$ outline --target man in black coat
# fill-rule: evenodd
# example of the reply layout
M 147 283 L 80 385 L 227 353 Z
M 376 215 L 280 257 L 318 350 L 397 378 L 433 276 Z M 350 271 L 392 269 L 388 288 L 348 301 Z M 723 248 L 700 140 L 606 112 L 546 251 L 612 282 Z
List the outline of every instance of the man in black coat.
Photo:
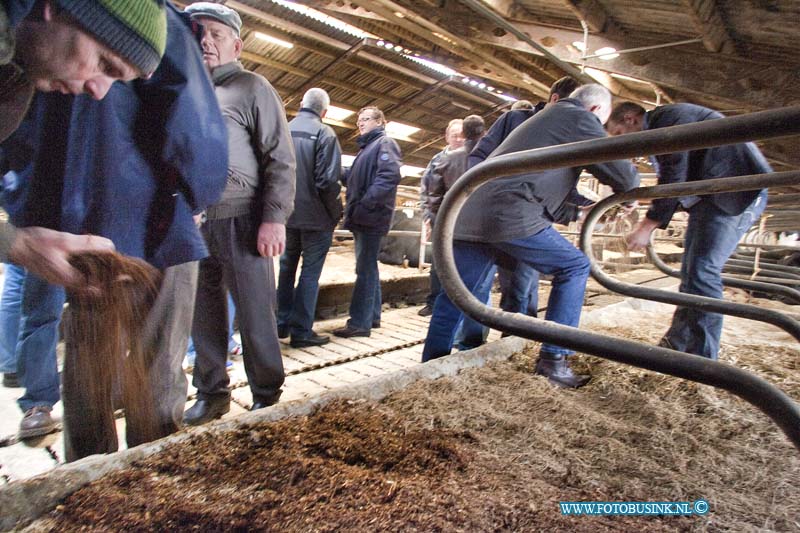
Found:
M 322 123 L 330 103 L 330 97 L 322 88 L 312 88 L 305 93 L 298 114 L 289 124 L 296 156 L 296 191 L 294 209 L 286 224 L 286 249 L 280 260 L 280 270 L 277 294 L 278 305 L 277 322 L 279 338 L 290 336 L 292 347 L 320 346 L 329 342 L 329 337 L 316 334 L 312 329 L 319 287 L 319 280 L 332 239 L 334 229 L 342 214 L 342 207 L 340 197 L 341 149 L 335 133 L 332 128 Z M 295 287 L 295 275 L 301 256 L 303 260 L 299 279 Z
M 654 200 L 646 216 L 627 238 L 628 246 L 633 250 L 644 249 L 649 243 L 652 232 L 657 228 L 665 229 L 678 207 L 689 213 L 689 221 L 684 240 L 684 253 L 682 262 L 680 292 L 722 299 L 723 289 L 721 278 L 722 268 L 744 234 L 760 216 L 766 206 L 767 190 L 739 192 Z M 771 167 L 753 142 L 655 156 L 659 184 L 675 183 L 772 172 Z M 662 106 L 648 112 L 636 104 L 625 102 L 615 107 L 607 125 L 610 134 L 615 135 L 721 118 L 722 114 L 701 106 L 681 103 Z M 678 307 L 675 312 L 671 327 L 660 342 L 664 346 L 713 359 L 717 359 L 723 319 L 722 315 L 692 308 Z
M 385 134 L 385 118 L 383 112 L 375 106 L 368 106 L 359 111 L 357 122 L 360 134 L 357 140 L 361 148 L 352 165 L 343 175 L 342 180 L 346 187 L 346 203 L 343 226 L 354 233 L 356 254 L 356 280 L 351 298 L 350 317 L 345 327 L 335 330 L 333 334 L 342 337 L 369 337 L 371 328 L 380 326 L 381 308 L 381 297 L 378 261 L 381 238 L 388 233 L 394 212 L 397 189 L 400 180 L 401 152 L 396 142 Z
M 455 261 L 463 282 L 474 293 L 496 262 L 509 256 L 553 277 L 553 284 L 545 319 L 569 326 L 578 327 L 587 279 L 590 271 L 588 259 L 552 227 L 553 220 L 568 208 L 565 204 L 584 168 L 616 191 L 624 191 L 638 186 L 639 179 L 630 161 L 613 161 L 572 168 L 560 168 L 496 179 L 479 188 L 471 195 L 458 218 L 455 231 L 454 251 Z M 592 84 L 581 87 L 568 98 L 544 109 L 515 130 L 493 154 L 498 155 L 524 150 L 605 137 L 603 124 L 611 110 L 611 95 L 604 87 Z M 423 362 L 449 354 L 461 313 L 443 292 L 437 300 L 423 351 Z M 557 345 L 543 344 L 535 373 L 548 377 L 553 384 L 566 387 L 580 387 L 590 378 L 573 374 L 565 358 L 573 351 Z

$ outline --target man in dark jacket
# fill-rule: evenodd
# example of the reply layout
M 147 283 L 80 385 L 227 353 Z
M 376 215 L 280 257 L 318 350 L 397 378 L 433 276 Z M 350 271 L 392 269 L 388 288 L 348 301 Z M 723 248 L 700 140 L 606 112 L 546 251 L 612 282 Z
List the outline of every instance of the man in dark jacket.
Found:
M 464 141 L 463 132 L 463 119 L 454 119 L 449 122 L 445 132 L 445 140 L 447 144 L 444 150 L 434 155 L 422 175 L 420 183 L 420 192 L 421 206 L 426 235 L 426 240 L 430 240 L 433 224 L 433 215 L 430 211 L 428 201 L 428 194 L 433 169 L 440 160 L 450 152 L 463 146 Z M 437 296 L 442 289 L 435 266 L 433 258 L 430 257 L 430 290 L 426 300 L 426 305 L 418 311 L 418 316 L 430 316 Z
M 721 278 L 722 268 L 744 234 L 760 216 L 766 206 L 767 190 L 757 190 L 730 193 L 653 200 L 646 216 L 627 238 L 629 248 L 636 250 L 643 249 L 649 244 L 652 232 L 657 228 L 666 228 L 675 211 L 680 208 L 689 213 L 689 222 L 685 233 L 680 292 L 722 299 L 723 289 Z M 659 184 L 676 183 L 709 179 L 767 173 L 773 171 L 753 142 L 655 156 Z M 636 104 L 625 102 L 615 107 L 607 126 L 609 133 L 615 135 L 722 118 L 720 113 L 692 104 L 675 104 L 662 106 L 648 112 Z M 723 316 L 693 308 L 677 307 L 671 326 L 660 344 L 677 350 L 715 359 L 718 355 Z
M 495 263 L 507 256 L 526 263 L 539 271 L 553 276 L 553 284 L 545 319 L 573 327 L 578 326 L 589 267 L 588 259 L 552 227 L 553 221 L 578 181 L 582 167 L 555 169 L 493 180 L 476 190 L 469 198 L 456 223 L 454 247 L 455 261 L 465 285 L 473 292 L 483 281 Z M 570 97 L 548 107 L 516 129 L 496 151 L 496 155 L 607 136 L 601 124 L 610 112 L 611 94 L 600 85 L 586 85 L 575 91 Z M 423 351 L 423 362 L 449 354 L 456 326 L 462 315 L 443 292 L 437 300 Z M 557 345 L 543 344 L 535 371 L 559 386 L 580 387 L 588 381 L 588 376 L 575 376 L 567 364 L 566 357 L 573 351 Z M 585 166 L 587 170 L 616 191 L 628 190 L 638 185 L 638 176 L 629 161 L 613 161 Z
M 551 87 L 548 102 L 539 102 L 534 108 L 516 108 L 512 105 L 512 109 L 502 114 L 492 125 L 487 133 L 478 143 L 469 155 L 468 169 L 483 161 L 497 148 L 514 129 L 543 109 L 545 105 L 555 103 L 561 99 L 566 98 L 581 84 L 574 78 L 569 75 L 556 81 Z
M 149 394 L 155 401 L 155 419 L 142 419 L 143 412 L 127 411 L 126 441 L 132 447 L 155 435 L 164 436 L 180 428 L 188 388 L 181 364 L 191 326 L 198 260 L 208 253 L 192 215 L 218 199 L 225 183 L 227 144 L 225 127 L 188 21 L 173 6 L 168 6 L 168 44 L 164 60 L 150 79 L 113 85 L 103 100 L 50 93 L 35 97 L 29 118 L 32 130 L 16 132 L 3 147 L 11 167 L 27 177 L 27 204 L 19 209 L 15 221 L 22 226 L 34 225 L 76 233 L 93 233 L 109 238 L 121 253 L 141 258 L 163 271 L 163 279 L 155 305 L 146 319 L 142 342 L 151 361 L 140 395 Z M 91 454 L 116 451 L 118 444 L 114 420 L 110 376 L 97 375 L 101 368 L 93 362 L 98 353 L 76 353 L 68 342 L 62 379 L 66 459 L 72 461 Z M 20 429 L 46 428 L 52 404 L 59 399 L 58 374 L 54 351 L 40 350 L 45 336 L 57 340 L 52 321 L 40 322 L 41 314 L 22 320 L 19 345 L 30 348 L 22 380 L 27 389 L 19 405 L 30 412 Z M 22 306 L 41 304 L 47 293 L 47 314 L 58 318 L 65 298 L 59 287 L 48 286 L 33 276 L 26 277 Z
M 556 81 L 551 87 L 547 103 L 541 102 L 531 109 L 514 107 L 521 102 L 516 102 L 510 111 L 506 112 L 497 119 L 486 134 L 469 154 L 469 168 L 485 160 L 505 139 L 517 127 L 548 105 L 567 97 L 581 85 L 577 80 L 569 75 Z M 523 313 L 536 317 L 538 313 L 538 291 L 539 273 L 521 261 L 498 267 L 498 276 L 502 295 L 499 307 L 506 311 Z
M 276 326 L 274 269 L 272 257 L 282 255 L 285 245 L 285 224 L 292 211 L 295 192 L 295 156 L 282 102 L 278 94 L 264 77 L 245 70 L 238 60 L 243 44 L 240 38 L 241 19 L 235 11 L 221 4 L 198 2 L 186 8 L 193 20 L 203 25 L 203 59 L 210 72 L 227 127 L 229 160 L 228 181 L 220 202 L 206 209 L 207 219 L 201 230 L 209 247 L 210 257 L 201 261 L 196 306 L 204 311 L 195 315 L 192 336 L 197 354 L 193 374 L 193 383 L 198 389 L 197 402 L 184 414 L 184 423 L 198 425 L 218 417 L 230 410 L 230 393 L 226 362 L 228 350 L 227 289 L 233 298 L 239 321 L 246 372 L 253 397 L 252 411 L 278 402 L 285 377 Z
M 394 211 L 397 188 L 400 181 L 401 152 L 396 142 L 385 134 L 385 116 L 378 107 L 370 106 L 359 110 L 357 122 L 360 134 L 357 141 L 361 149 L 350 167 L 343 175 L 342 180 L 346 188 L 346 203 L 344 219 L 344 227 L 354 233 L 356 253 L 356 280 L 351 298 L 350 317 L 345 327 L 335 330 L 334 334 L 341 337 L 369 336 L 372 327 L 380 327 L 381 307 L 381 297 L 378 261 L 381 238 L 388 233 Z
M 278 307 L 277 320 L 278 334 L 281 339 L 291 334 L 291 347 L 319 346 L 329 342 L 329 337 L 316 334 L 312 328 L 319 287 L 319 278 L 332 241 L 333 231 L 343 212 L 340 197 L 341 149 L 335 133 L 332 128 L 322 123 L 330 103 L 329 94 L 320 88 L 312 88 L 305 93 L 298 114 L 289 124 L 297 161 L 295 207 L 287 222 L 286 249 L 280 260 L 280 270 L 277 295 Z M 296 269 L 302 256 L 302 265 L 299 279 L 295 288 Z

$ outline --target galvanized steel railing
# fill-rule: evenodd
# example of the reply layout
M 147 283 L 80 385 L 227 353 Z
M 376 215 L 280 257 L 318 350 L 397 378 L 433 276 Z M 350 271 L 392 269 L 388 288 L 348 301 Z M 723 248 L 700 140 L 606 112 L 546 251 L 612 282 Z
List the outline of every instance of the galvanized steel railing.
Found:
M 669 153 L 800 133 L 800 105 L 788 108 L 625 135 L 567 144 L 503 155 L 490 159 L 466 172 L 447 193 L 441 206 L 434 231 L 434 254 L 442 285 L 455 305 L 470 317 L 491 327 L 517 335 L 544 342 L 553 343 L 593 355 L 720 388 L 740 396 L 760 409 L 777 423 L 796 447 L 800 450 L 800 408 L 790 397 L 760 377 L 728 364 L 664 348 L 588 332 L 526 316 L 487 307 L 473 296 L 460 279 L 453 256 L 453 236 L 458 214 L 472 192 L 481 185 L 498 177 L 564 167 L 574 167 L 593 163 L 653 154 Z M 759 178 L 758 188 L 800 184 L 800 173 L 781 173 Z M 702 188 L 693 192 L 712 193 L 740 178 L 699 182 Z M 599 204 L 590 216 L 605 209 Z M 679 187 L 693 184 L 676 184 L 662 187 Z M 631 191 L 627 199 L 634 199 L 636 191 Z M 746 181 L 744 188 L 753 184 Z

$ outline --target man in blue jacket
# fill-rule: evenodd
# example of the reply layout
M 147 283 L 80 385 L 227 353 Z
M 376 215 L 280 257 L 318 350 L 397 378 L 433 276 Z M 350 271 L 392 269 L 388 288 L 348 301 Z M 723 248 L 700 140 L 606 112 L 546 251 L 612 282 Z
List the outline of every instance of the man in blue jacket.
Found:
M 589 268 L 589 259 L 552 227 L 578 180 L 583 167 L 567 167 L 501 178 L 489 182 L 476 190 L 467 201 L 456 222 L 454 246 L 455 261 L 463 282 L 474 294 L 496 263 L 510 257 L 524 262 L 536 270 L 554 276 L 545 319 L 572 327 L 578 327 Z M 603 86 L 593 84 L 581 87 L 568 98 L 546 108 L 512 132 L 493 154 L 497 155 L 607 136 L 602 125 L 611 110 L 611 95 Z M 456 328 L 462 314 L 443 292 L 437 300 L 422 355 L 423 361 L 449 355 Z M 581 387 L 590 377 L 574 375 L 565 359 L 573 351 L 561 346 L 543 343 L 535 371 L 561 387 Z M 586 165 L 586 170 L 616 191 L 624 191 L 638 186 L 639 178 L 629 160 Z
M 739 192 L 654 200 L 645 217 L 627 238 L 628 247 L 635 250 L 643 249 L 649 244 L 652 232 L 657 228 L 665 229 L 678 208 L 689 212 L 689 221 L 684 239 L 684 251 L 681 270 L 680 292 L 722 299 L 723 291 L 721 276 L 723 267 L 744 234 L 760 216 L 766 206 L 767 190 Z M 676 183 L 773 172 L 765 158 L 753 143 L 731 145 L 655 156 L 659 184 Z M 701 106 L 683 103 L 662 106 L 648 112 L 636 103 L 624 102 L 615 107 L 606 126 L 610 134 L 615 135 L 722 118 L 722 114 Z M 713 359 L 718 356 L 723 316 L 693 308 L 677 307 L 671 326 L 660 342 L 663 346 Z
M 356 253 L 356 280 L 351 298 L 349 319 L 346 326 L 334 331 L 334 335 L 341 337 L 369 337 L 372 328 L 380 327 L 381 309 L 381 295 L 378 262 L 381 238 L 389 232 L 394 211 L 397 188 L 400 181 L 401 152 L 396 142 L 385 134 L 385 117 L 381 110 L 372 105 L 359 110 L 357 121 L 360 135 L 357 140 L 361 149 L 349 169 L 343 175 L 342 180 L 346 188 L 346 203 L 344 219 L 344 227 L 354 233 Z
M 340 175 L 341 171 L 341 149 L 334 130 L 321 122 L 327 112 L 330 102 L 329 94 L 321 88 L 311 88 L 304 94 L 299 112 L 289 124 L 297 162 L 294 211 L 286 223 L 286 249 L 280 260 L 280 270 L 277 294 L 278 307 L 277 318 L 278 333 L 281 338 L 291 335 L 291 347 L 319 346 L 329 342 L 329 337 L 316 334 L 312 329 L 318 295 L 319 280 L 333 236 L 333 231 L 342 214 Z M 296 272 L 302 256 L 301 273 L 295 287 Z
M 33 128 L 24 135 L 14 135 L 3 149 L 16 156 L 27 149 L 29 154 L 27 203 L 19 212 L 17 222 L 23 226 L 34 225 L 77 233 L 99 234 L 110 239 L 121 253 L 142 258 L 163 271 L 163 280 L 156 303 L 146 320 L 143 341 L 152 362 L 139 394 L 151 394 L 156 406 L 155 420 L 141 420 L 129 411 L 126 438 L 129 447 L 142 443 L 145 435 L 166 435 L 179 429 L 188 386 L 181 365 L 191 325 L 198 261 L 208 253 L 192 216 L 217 200 L 224 187 L 227 170 L 227 132 L 209 79 L 202 63 L 198 43 L 183 15 L 168 5 L 168 42 L 164 59 L 151 79 L 113 85 L 104 100 L 49 93 L 35 97 L 28 120 Z M 112 389 L 103 381 L 91 359 L 98 354 L 75 353 L 67 346 L 63 375 L 64 420 L 66 460 L 71 461 L 91 454 L 112 452 L 118 448 L 113 416 L 114 402 L 99 391 Z M 42 381 L 55 386 L 53 398 L 27 398 L 31 405 L 20 405 L 47 415 L 58 394 L 58 374 Z M 31 371 L 56 368 L 46 352 L 25 367 Z M 37 337 L 36 323 L 25 329 L 24 322 L 20 339 Z M 41 281 L 29 288 L 26 282 L 25 292 L 41 291 Z M 23 384 L 33 378 L 26 369 Z
M 86 93 L 97 99 L 102 99 L 116 80 L 128 81 L 138 77 L 149 77 L 157 67 L 165 49 L 167 28 L 164 4 L 161 0 L 121 0 L 117 2 L 103 2 L 95 0 L 8 0 L 0 4 L 0 141 L 7 139 L 17 128 L 29 108 L 34 91 L 57 91 L 74 94 Z M 53 283 L 75 287 L 85 285 L 87 281 L 67 262 L 73 252 L 109 250 L 114 247 L 108 240 L 95 236 L 78 236 L 41 227 L 16 228 L 2 221 L 0 225 L 0 261 L 11 260 Z

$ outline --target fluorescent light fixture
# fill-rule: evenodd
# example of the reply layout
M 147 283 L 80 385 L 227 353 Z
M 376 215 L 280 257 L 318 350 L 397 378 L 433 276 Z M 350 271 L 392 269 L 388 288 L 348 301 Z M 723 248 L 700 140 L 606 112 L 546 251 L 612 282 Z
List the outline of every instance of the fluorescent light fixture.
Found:
M 386 123 L 385 128 L 386 135 L 390 137 L 403 139 L 408 138 L 420 130 L 421 129 L 394 121 L 390 121 Z
M 350 110 L 332 105 L 329 105 L 326 115 L 326 119 L 327 118 L 338 121 L 343 121 L 354 114 L 355 111 Z
M 413 55 L 404 55 L 405 58 L 409 60 L 424 66 L 434 71 L 447 76 L 455 76 L 459 74 L 456 71 L 446 66 L 424 58 Z
M 278 38 L 271 35 L 266 34 L 259 31 L 255 31 L 254 33 L 257 38 L 264 41 L 286 48 L 290 49 L 294 47 L 292 43 Z
M 304 6 L 288 0 L 270 0 L 275 4 L 279 5 L 285 8 L 301 14 L 360 39 L 367 38 L 377 38 L 377 37 L 345 22 L 325 14 L 312 8 Z
M 514 102 L 518 101 L 518 99 L 512 96 L 503 94 L 498 92 L 497 96 L 502 99 L 509 102 Z
M 580 51 L 583 52 L 585 51 L 585 46 L 583 42 L 581 41 L 575 41 L 571 43 L 573 47 L 574 47 Z
M 639 79 L 624 75 L 615 73 L 610 73 L 610 76 L 617 79 L 634 82 L 642 84 L 649 85 L 649 83 L 640 79 Z
M 616 49 L 612 47 L 604 47 L 595 51 L 595 54 L 602 60 L 610 60 L 619 57 L 619 54 L 616 54 Z
M 401 165 L 400 170 L 401 176 L 404 177 L 412 176 L 417 177 L 421 176 L 425 169 L 426 168 L 409 165 Z

